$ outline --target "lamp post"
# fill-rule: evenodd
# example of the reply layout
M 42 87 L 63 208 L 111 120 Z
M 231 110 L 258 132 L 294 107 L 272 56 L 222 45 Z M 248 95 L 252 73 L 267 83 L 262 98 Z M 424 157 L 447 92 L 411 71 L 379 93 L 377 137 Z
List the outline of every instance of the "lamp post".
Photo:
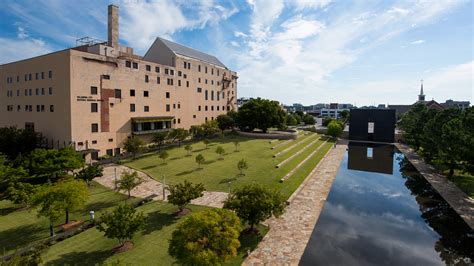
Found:
M 117 169 L 115 166 L 114 171 L 114 185 L 116 191 L 117 189 Z
M 229 195 L 231 192 L 231 181 L 228 181 L 228 185 Z

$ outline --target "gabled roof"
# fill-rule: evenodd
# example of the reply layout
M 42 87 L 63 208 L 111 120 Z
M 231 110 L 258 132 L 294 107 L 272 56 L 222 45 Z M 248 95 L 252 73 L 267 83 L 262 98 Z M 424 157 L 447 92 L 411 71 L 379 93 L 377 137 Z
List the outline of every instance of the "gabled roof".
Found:
M 192 58 L 199 60 L 225 68 L 227 68 L 225 65 L 214 56 L 201 52 L 174 42 L 158 37 L 157 37 L 155 41 L 156 42 L 160 41 L 161 42 L 169 49 L 174 53 L 178 55 L 180 55 Z M 151 49 L 155 46 L 153 45 L 149 48 Z M 150 49 L 147 53 L 147 55 L 150 51 Z

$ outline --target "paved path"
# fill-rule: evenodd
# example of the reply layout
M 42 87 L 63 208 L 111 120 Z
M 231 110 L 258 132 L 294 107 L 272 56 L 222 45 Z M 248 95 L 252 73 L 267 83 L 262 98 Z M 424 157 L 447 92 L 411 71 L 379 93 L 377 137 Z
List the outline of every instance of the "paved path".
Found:
M 309 175 L 299 188 L 293 194 L 289 199 L 290 203 L 285 212 L 280 218 L 271 218 L 265 222 L 270 226 L 270 230 L 257 247 L 244 262 L 243 265 L 298 265 L 322 209 L 347 147 L 346 142 L 339 144 L 326 155 Z
M 131 191 L 131 195 L 135 197 L 145 198 L 146 197 L 152 196 L 153 200 L 163 200 L 163 185 L 151 177 L 141 171 L 137 171 L 140 176 L 143 179 L 143 183 Z M 104 173 L 102 177 L 96 178 L 94 180 L 104 186 L 115 190 L 115 171 L 118 180 L 124 171 L 135 171 L 135 170 L 123 165 L 112 164 L 104 165 Z M 193 204 L 220 208 L 223 206 L 223 202 L 227 197 L 228 193 L 224 192 L 217 192 L 205 191 L 203 196 L 190 202 Z M 119 191 L 124 194 L 128 193 L 124 191 Z
M 425 178 L 451 206 L 472 229 L 474 229 L 474 200 L 471 198 L 443 175 L 437 173 L 435 169 L 430 165 L 424 162 L 422 158 L 412 149 L 405 145 L 397 143 L 396 146 L 400 151 L 404 153 L 406 157 L 410 162 Z

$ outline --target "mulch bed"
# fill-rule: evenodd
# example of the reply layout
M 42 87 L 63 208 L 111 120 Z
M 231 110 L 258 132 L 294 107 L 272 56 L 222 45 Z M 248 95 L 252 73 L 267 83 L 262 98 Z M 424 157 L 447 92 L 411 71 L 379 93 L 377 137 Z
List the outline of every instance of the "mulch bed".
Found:
M 112 251 L 114 253 L 120 253 L 125 252 L 132 249 L 133 247 L 133 242 L 129 241 L 127 241 L 122 245 L 120 245 L 113 248 Z
M 178 210 L 177 212 L 173 213 L 174 216 L 181 217 L 186 215 L 191 212 L 189 209 L 184 208 L 182 211 Z

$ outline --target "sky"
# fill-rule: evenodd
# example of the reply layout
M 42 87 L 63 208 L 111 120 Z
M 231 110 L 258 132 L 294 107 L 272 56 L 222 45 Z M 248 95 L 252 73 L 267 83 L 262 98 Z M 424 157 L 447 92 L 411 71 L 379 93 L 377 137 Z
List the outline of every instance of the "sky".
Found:
M 55 0 L 1 0 L 0 8 L 0 64 L 27 58 L 75 46 L 75 39 L 86 36 L 107 40 L 107 5 L 113 3 L 120 7 L 120 43 L 134 48 L 136 54 L 144 55 L 155 38 L 159 36 L 216 56 L 229 68 L 238 72 L 238 97 L 259 97 L 277 100 L 286 104 L 298 103 L 309 104 L 334 102 L 354 104 L 358 106 L 384 104 L 410 104 L 416 101 L 422 79 L 427 100 L 434 99 L 441 103 L 448 99 L 473 101 L 474 55 L 474 1 L 462 0 L 397 1 L 381 0 L 249 0 L 245 1 L 191 0 L 162 1 L 156 0 L 81 1 Z

